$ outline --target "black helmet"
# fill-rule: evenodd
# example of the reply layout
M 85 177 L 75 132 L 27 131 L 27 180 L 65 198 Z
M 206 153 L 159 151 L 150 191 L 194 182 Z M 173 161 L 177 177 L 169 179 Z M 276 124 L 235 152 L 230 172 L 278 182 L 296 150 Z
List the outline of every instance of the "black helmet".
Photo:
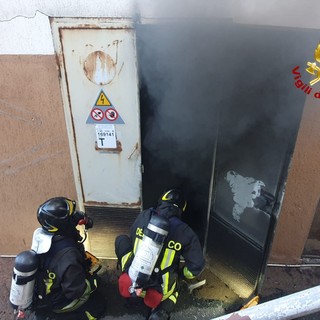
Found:
M 160 200 L 160 201 L 164 202 L 168 202 L 180 208 L 183 212 L 186 210 L 187 202 L 182 191 L 179 189 L 174 188 L 166 191 L 161 195 Z
M 37 212 L 37 217 L 39 222 L 44 230 L 51 233 L 55 233 L 59 231 L 65 230 L 71 227 L 74 227 L 78 224 L 73 224 L 71 218 L 75 211 L 76 207 L 76 202 L 67 198 L 61 197 L 55 197 L 57 198 L 52 198 L 48 200 L 40 206 Z

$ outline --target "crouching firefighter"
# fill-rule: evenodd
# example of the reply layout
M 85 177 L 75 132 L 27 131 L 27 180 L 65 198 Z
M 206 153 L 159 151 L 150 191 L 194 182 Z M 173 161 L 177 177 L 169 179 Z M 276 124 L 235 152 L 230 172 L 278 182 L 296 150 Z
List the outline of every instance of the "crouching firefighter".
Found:
M 76 210 L 76 202 L 65 197 L 57 197 L 48 200 L 39 207 L 37 213 L 37 218 L 41 226 L 34 232 L 31 250 L 20 253 L 16 258 L 10 294 L 10 301 L 14 308 L 21 313 L 28 308 L 35 312 L 37 319 L 92 320 L 97 319 L 104 314 L 106 302 L 97 291 L 98 278 L 92 271 L 92 259 L 89 258 L 90 254 L 85 252 L 83 244 L 86 238 L 86 231 L 93 226 L 93 221 L 85 213 Z M 85 225 L 85 237 L 81 238 L 77 225 Z M 19 318 L 24 318 L 22 314 Z
M 178 298 L 179 290 L 179 275 L 187 279 L 192 279 L 197 276 L 203 271 L 205 263 L 199 239 L 191 228 L 180 219 L 186 208 L 186 201 L 180 189 L 170 189 L 162 194 L 156 208 L 149 208 L 138 215 L 130 230 L 130 237 L 126 235 L 119 235 L 115 241 L 115 250 L 122 272 L 118 280 L 119 293 L 125 298 L 136 297 L 143 298 L 145 305 L 149 307 L 148 320 L 165 320 L 170 318 L 170 314 L 173 310 Z M 180 270 L 180 256 L 184 257 L 185 263 Z

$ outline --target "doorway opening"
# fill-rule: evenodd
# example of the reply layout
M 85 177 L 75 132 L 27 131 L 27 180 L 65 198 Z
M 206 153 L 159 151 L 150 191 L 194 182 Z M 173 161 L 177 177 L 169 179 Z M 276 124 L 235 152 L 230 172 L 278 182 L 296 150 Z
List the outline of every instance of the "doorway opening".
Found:
M 245 301 L 259 293 L 272 240 L 273 231 L 280 211 L 284 187 L 300 121 L 305 98 L 292 84 L 290 63 L 304 54 L 300 43 L 297 47 L 297 37 L 313 52 L 312 46 L 306 42 L 305 31 L 282 28 L 265 28 L 254 26 L 234 25 L 229 22 L 203 22 L 191 23 L 144 25 L 137 26 L 137 44 L 140 81 L 140 93 L 143 178 L 143 208 L 155 206 L 162 191 L 171 186 L 182 186 L 188 197 L 189 207 L 184 219 L 198 235 L 206 255 L 210 271 L 221 280 L 221 287 L 226 287 L 240 299 Z M 293 54 L 286 60 L 274 61 L 274 52 L 287 59 L 288 46 Z M 215 299 L 214 289 L 206 291 L 206 296 Z M 229 277 L 236 271 L 236 277 Z

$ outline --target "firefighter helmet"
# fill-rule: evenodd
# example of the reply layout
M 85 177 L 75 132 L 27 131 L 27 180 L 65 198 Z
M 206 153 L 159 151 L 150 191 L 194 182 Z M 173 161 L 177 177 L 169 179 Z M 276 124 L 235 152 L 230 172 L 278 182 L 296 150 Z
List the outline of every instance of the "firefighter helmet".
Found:
M 161 195 L 160 200 L 160 201 L 172 203 L 174 205 L 180 208 L 183 212 L 186 210 L 187 202 L 183 193 L 180 189 L 173 188 L 166 191 Z
M 77 226 L 74 225 L 71 218 L 75 211 L 76 207 L 76 202 L 67 198 L 61 197 L 55 197 L 57 198 L 52 198 L 43 203 L 38 209 L 37 213 L 37 217 L 39 222 L 44 230 L 48 232 L 53 233 L 60 231 L 66 230 L 68 228 Z

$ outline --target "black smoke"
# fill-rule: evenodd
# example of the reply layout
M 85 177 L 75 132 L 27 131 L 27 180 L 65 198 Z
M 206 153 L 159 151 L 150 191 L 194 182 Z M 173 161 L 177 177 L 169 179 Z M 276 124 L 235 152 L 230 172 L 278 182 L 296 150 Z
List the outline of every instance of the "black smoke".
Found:
M 183 186 L 190 199 L 193 225 L 201 234 L 205 228 L 210 180 L 214 163 L 216 185 L 227 170 L 234 170 L 245 176 L 250 176 L 265 182 L 268 191 L 274 193 L 288 157 L 292 152 L 306 95 L 295 87 L 291 70 L 298 64 L 304 65 L 308 58 L 312 58 L 316 43 L 316 31 L 293 28 L 254 26 L 236 24 L 228 19 L 173 19 L 147 25 L 141 24 L 137 26 L 137 38 L 142 124 L 143 163 L 145 167 L 144 179 L 145 193 L 144 200 L 145 206 L 151 205 L 163 189 L 172 185 Z M 216 149 L 216 159 L 212 158 Z

